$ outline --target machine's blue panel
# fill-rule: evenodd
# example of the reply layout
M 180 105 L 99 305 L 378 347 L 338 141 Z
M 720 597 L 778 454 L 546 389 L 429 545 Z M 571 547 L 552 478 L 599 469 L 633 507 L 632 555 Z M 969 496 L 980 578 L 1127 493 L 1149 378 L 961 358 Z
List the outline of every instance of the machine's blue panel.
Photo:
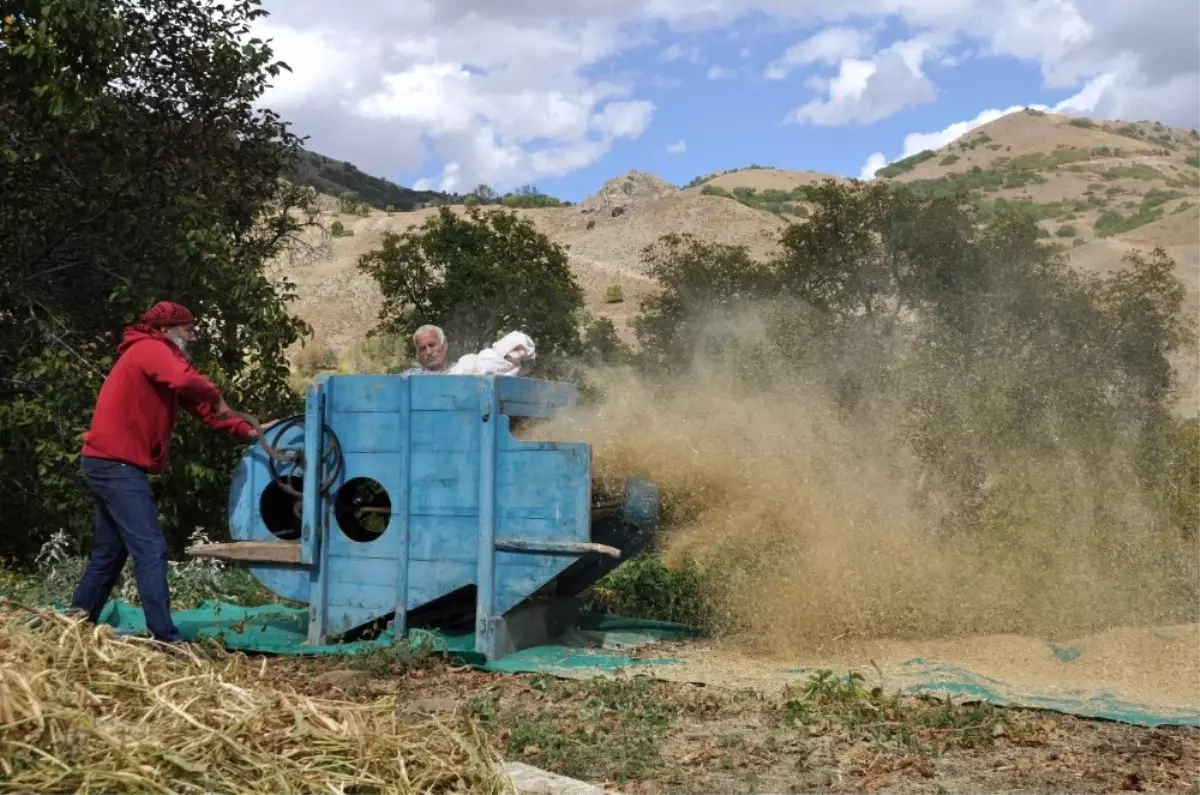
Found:
M 289 540 L 288 529 L 299 534 L 300 520 L 293 510 L 297 499 L 273 485 L 265 452 L 256 444 L 249 449 L 238 465 L 230 493 L 229 510 L 231 538 L 236 541 L 269 541 L 281 538 Z M 289 566 L 269 565 L 255 565 L 249 567 L 253 576 L 268 589 L 286 599 L 304 603 L 308 598 L 310 577 L 308 571 Z M 267 429 L 265 436 L 275 447 L 300 447 L 304 436 L 302 425 L 279 432 L 275 429 Z M 268 528 L 268 521 L 282 534 L 278 536 Z M 264 519 L 264 505 L 269 517 Z
M 500 378 L 495 380 L 496 397 L 502 414 L 512 417 L 550 418 L 566 408 L 575 406 L 577 401 L 577 391 L 569 385 L 521 378 Z
M 412 411 L 457 411 L 470 412 L 478 415 L 484 384 L 482 379 L 466 376 L 414 376 L 406 379 L 410 385 Z
M 332 515 L 325 528 L 323 564 L 327 569 L 323 592 L 324 630 L 335 635 L 394 612 L 398 601 L 398 568 L 403 565 L 408 544 L 409 460 L 411 419 L 409 382 L 392 376 L 365 376 L 352 378 L 331 378 L 327 385 L 326 422 L 337 434 L 345 460 L 344 470 L 332 494 Z M 359 513 L 363 508 L 387 513 Z
M 340 456 L 340 471 L 315 504 L 306 500 L 305 523 L 314 528 L 318 549 L 310 566 L 253 564 L 251 570 L 264 585 L 287 599 L 310 602 L 310 638 L 325 638 L 395 613 L 401 632 L 408 612 L 472 584 L 479 587 L 479 624 L 484 644 L 491 635 L 491 622 L 537 591 L 578 559 L 576 555 L 538 545 L 590 541 L 590 448 L 583 444 L 517 441 L 511 434 L 508 416 L 545 417 L 575 403 L 575 390 L 569 386 L 521 378 L 452 376 L 334 376 L 321 379 L 309 396 L 310 407 L 318 400 L 330 445 Z M 301 525 L 295 509 L 297 500 L 271 479 L 266 453 L 256 446 L 248 450 L 235 475 L 229 507 L 235 541 L 295 540 Z M 304 425 L 297 423 L 277 437 L 269 429 L 265 437 L 276 447 L 304 448 Z
M 497 430 L 496 489 L 497 538 L 536 541 L 588 541 L 590 537 L 590 448 L 584 444 L 550 443 L 525 443 L 512 438 L 508 417 L 500 416 Z M 498 552 L 496 558 L 496 590 L 493 608 L 496 613 L 504 613 L 548 582 L 575 560 L 575 556 L 538 553 Z

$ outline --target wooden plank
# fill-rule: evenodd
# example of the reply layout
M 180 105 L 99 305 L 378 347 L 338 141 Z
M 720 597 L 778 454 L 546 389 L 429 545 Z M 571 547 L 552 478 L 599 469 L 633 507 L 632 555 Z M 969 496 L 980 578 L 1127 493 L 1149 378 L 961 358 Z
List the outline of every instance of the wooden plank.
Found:
M 610 557 L 619 559 L 621 555 L 620 550 L 614 547 L 592 542 L 560 541 L 537 539 L 502 538 L 495 541 L 496 549 L 502 550 L 541 553 L 564 554 L 583 554 L 594 552 Z
M 299 542 L 291 541 L 238 541 L 240 542 L 203 544 L 187 548 L 186 553 L 191 557 L 214 558 L 232 561 L 267 563 L 301 564 L 301 546 Z

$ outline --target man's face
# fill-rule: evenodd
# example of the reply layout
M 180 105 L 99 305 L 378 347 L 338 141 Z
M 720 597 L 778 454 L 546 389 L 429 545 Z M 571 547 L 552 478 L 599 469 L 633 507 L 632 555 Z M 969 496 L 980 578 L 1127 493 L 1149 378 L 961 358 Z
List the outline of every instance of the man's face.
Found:
M 518 345 L 504 357 L 506 360 L 515 365 L 519 365 L 523 362 L 526 352 L 526 348 L 522 345 Z
M 166 337 L 178 347 L 180 351 L 186 355 L 188 345 L 195 341 L 196 337 L 194 329 L 192 325 L 186 325 L 166 329 L 165 333 Z
M 446 345 L 444 341 L 439 342 L 437 334 L 431 331 L 421 333 L 415 339 L 417 356 L 423 367 L 433 370 L 439 370 L 444 368 L 446 361 Z

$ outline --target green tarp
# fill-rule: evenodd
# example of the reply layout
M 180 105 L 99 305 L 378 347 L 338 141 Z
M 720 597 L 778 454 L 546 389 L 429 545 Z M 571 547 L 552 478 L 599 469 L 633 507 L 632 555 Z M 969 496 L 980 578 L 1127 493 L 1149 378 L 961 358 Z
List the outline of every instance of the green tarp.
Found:
M 486 661 L 473 650 L 473 634 L 414 630 L 405 641 L 412 648 L 426 648 L 455 657 L 484 670 L 511 673 L 543 673 L 572 678 L 611 674 L 623 669 L 671 665 L 677 661 L 669 657 L 634 657 L 629 651 L 663 640 L 678 640 L 698 636 L 696 631 L 676 624 L 587 614 L 576 632 L 571 633 L 561 644 L 530 648 L 497 660 Z M 1125 702 L 1108 693 L 1041 694 L 1024 692 L 1005 683 L 938 660 L 912 659 L 905 663 L 908 692 L 923 692 L 1002 705 L 1032 708 L 1141 725 L 1183 725 L 1200 727 L 1200 712 L 1193 708 L 1169 709 Z M 175 622 L 186 640 L 213 638 L 227 649 L 255 653 L 296 656 L 351 655 L 390 647 L 394 639 L 387 630 L 372 639 L 319 646 L 305 644 L 308 611 L 284 606 L 245 607 L 221 602 L 205 602 L 195 608 L 174 613 Z M 100 619 L 124 634 L 145 632 L 142 610 L 117 600 L 107 605 Z M 1077 649 L 1054 650 L 1060 660 L 1069 661 L 1078 654 Z M 788 673 L 801 677 L 814 672 L 806 669 L 789 669 Z
M 570 676 L 609 673 L 625 668 L 673 663 L 672 658 L 635 658 L 623 652 L 659 640 L 680 639 L 699 635 L 693 629 L 670 623 L 585 614 L 578 630 L 569 637 L 573 645 L 549 645 L 524 650 L 491 662 L 474 651 L 474 633 L 453 633 L 415 629 L 404 642 L 412 648 L 426 648 L 455 657 L 485 670 L 510 673 L 541 672 Z M 394 643 L 394 635 L 386 630 L 371 639 L 323 645 L 306 645 L 308 610 L 277 605 L 245 607 L 223 602 L 204 602 L 195 608 L 173 613 L 173 619 L 185 640 L 214 639 L 228 650 L 291 656 L 341 656 L 386 649 Z M 99 620 L 114 627 L 120 633 L 145 633 L 143 610 L 122 601 L 112 601 L 104 609 Z
M 1200 727 L 1200 711 L 1193 708 L 1174 709 L 1125 701 L 1113 694 L 1105 692 L 1068 691 L 1060 694 L 1032 693 L 1017 688 L 1007 682 L 943 661 L 915 658 L 904 662 L 901 667 L 906 683 L 899 688 L 902 692 L 913 694 L 918 693 L 952 699 L 957 702 L 983 702 L 995 705 L 1043 710 L 1144 726 L 1158 726 L 1171 725 Z M 816 669 L 799 669 L 786 669 L 797 676 L 806 676 L 816 673 Z

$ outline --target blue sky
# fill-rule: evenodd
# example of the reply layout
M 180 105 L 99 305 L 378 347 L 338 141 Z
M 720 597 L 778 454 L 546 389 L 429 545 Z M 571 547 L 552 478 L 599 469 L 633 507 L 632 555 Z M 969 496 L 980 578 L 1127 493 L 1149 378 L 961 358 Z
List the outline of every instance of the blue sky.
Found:
M 857 178 L 867 157 L 875 151 L 896 160 L 902 152 L 904 137 L 912 131 L 939 131 L 956 122 L 976 117 L 983 110 L 1033 104 L 1054 105 L 1076 92 L 1043 88 L 1038 66 L 1008 58 L 973 59 L 952 68 L 931 68 L 928 73 L 937 85 L 937 101 L 908 108 L 875 123 L 822 126 L 784 123 L 789 111 L 818 95 L 803 84 L 806 77 L 834 72 L 830 67 L 816 67 L 797 72 L 778 82 L 762 78 L 771 58 L 757 57 L 739 58 L 739 46 L 714 47 L 712 62 L 658 64 L 658 52 L 642 52 L 623 59 L 623 66 L 681 80 L 679 87 L 651 87 L 640 94 L 656 104 L 654 123 L 637 139 L 618 142 L 606 157 L 565 177 L 540 179 L 536 184 L 540 191 L 574 202 L 587 197 L 604 181 L 631 169 L 649 171 L 674 184 L 683 185 L 696 176 L 755 163 L 786 169 L 816 171 Z M 712 80 L 706 75 L 713 64 L 740 71 L 732 76 Z M 668 147 L 682 140 L 687 146 L 681 154 L 669 154 Z M 403 175 L 410 183 L 425 174 Z
M 1005 112 L 1031 105 L 1110 118 L 1153 119 L 1184 127 L 1198 126 L 1200 85 L 1200 5 L 1177 0 L 848 0 L 834 10 L 813 0 L 542 0 L 411 0 L 399 5 L 381 0 L 348 0 L 345 14 L 332 19 L 315 0 L 268 0 L 270 16 L 261 29 L 294 70 L 264 100 L 311 137 L 309 147 L 401 184 L 464 192 L 483 182 L 502 192 L 528 182 L 557 197 L 577 202 L 630 168 L 648 171 L 679 185 L 701 174 L 755 163 L 856 177 L 923 148 L 938 146 Z

